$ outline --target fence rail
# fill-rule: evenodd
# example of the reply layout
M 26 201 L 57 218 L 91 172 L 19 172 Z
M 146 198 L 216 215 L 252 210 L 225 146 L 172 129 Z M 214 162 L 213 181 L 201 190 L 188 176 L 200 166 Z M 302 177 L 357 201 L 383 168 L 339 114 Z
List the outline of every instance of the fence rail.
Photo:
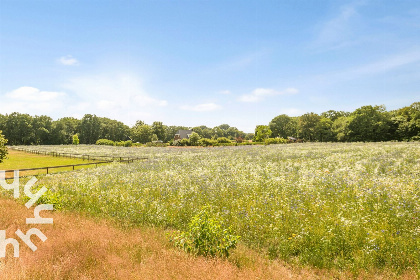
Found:
M 51 169 L 66 168 L 71 167 L 74 171 L 76 166 L 82 166 L 95 165 L 96 168 L 100 164 L 105 164 L 115 162 L 127 163 L 131 163 L 138 160 L 145 160 L 149 157 L 127 157 L 105 156 L 99 156 L 95 155 L 95 156 L 83 154 L 62 153 L 54 152 L 49 152 L 18 148 L 11 148 L 11 149 L 19 151 L 27 152 L 36 154 L 57 156 L 58 157 L 83 158 L 83 160 L 96 160 L 99 158 L 108 158 L 112 160 L 105 160 L 86 163 L 54 166 L 41 167 L 31 168 L 18 169 L 0 170 L 5 172 L 5 179 L 9 179 L 14 178 L 6 176 L 7 173 L 11 173 L 16 171 L 23 172 L 41 170 L 46 170 L 46 174 L 49 174 Z M 25 175 L 18 177 L 26 177 Z
M 37 150 L 20 148 L 14 147 L 8 147 L 9 149 L 26 152 L 36 154 L 44 155 L 48 155 L 56 157 L 81 158 L 79 159 L 86 160 L 98 160 L 109 159 L 112 161 L 117 161 L 121 162 L 123 161 L 130 160 L 149 159 L 146 157 L 129 157 L 101 155 L 95 155 L 81 154 L 75 153 L 57 152 L 41 151 Z

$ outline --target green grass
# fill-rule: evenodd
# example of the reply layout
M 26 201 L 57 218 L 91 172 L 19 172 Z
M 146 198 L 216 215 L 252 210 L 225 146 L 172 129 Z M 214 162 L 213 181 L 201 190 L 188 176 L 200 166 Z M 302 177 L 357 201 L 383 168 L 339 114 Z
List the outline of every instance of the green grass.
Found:
M 9 149 L 8 158 L 3 161 L 0 165 L 0 170 L 12 170 L 32 168 L 46 167 L 67 165 L 82 164 L 89 162 L 85 160 L 72 158 L 60 157 L 56 157 L 45 155 L 41 155 L 19 151 Z M 33 175 L 46 174 L 46 170 L 37 170 L 33 171 L 24 171 L 19 174 L 22 176 L 28 176 Z M 67 167 L 63 168 L 51 169 L 50 168 L 49 173 L 54 173 L 73 170 L 73 167 Z M 74 169 L 79 169 L 86 168 L 94 166 L 94 165 L 90 166 L 78 166 Z M 6 174 L 7 178 L 8 177 L 12 176 L 11 172 Z M 88 161 L 93 162 L 95 161 Z
M 208 206 L 210 218 L 223 222 L 221 228 L 232 228 L 232 234 L 241 236 L 241 242 L 249 247 L 257 249 L 271 258 L 281 259 L 292 264 L 335 269 L 349 270 L 354 272 L 383 270 L 396 272 L 415 271 L 420 274 L 420 143 L 329 143 L 317 144 L 308 143 L 287 145 L 229 147 L 205 149 L 184 149 L 180 150 L 143 148 L 120 150 L 135 155 L 159 153 L 153 160 L 126 165 L 112 164 L 93 169 L 45 177 L 38 184 L 50 188 L 49 192 L 40 199 L 42 203 L 52 202 L 64 208 L 118 220 L 130 224 L 143 224 L 177 229 L 185 231 L 192 219 L 204 206 Z M 117 150 L 85 146 L 78 148 L 68 147 L 94 153 L 106 151 L 112 153 Z M 63 150 L 67 147 L 56 146 L 48 149 Z

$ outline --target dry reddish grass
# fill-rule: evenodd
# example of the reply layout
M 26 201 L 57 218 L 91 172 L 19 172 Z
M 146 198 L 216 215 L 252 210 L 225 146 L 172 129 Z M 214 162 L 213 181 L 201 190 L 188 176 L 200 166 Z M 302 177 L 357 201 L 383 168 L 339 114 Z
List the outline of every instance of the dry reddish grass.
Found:
M 40 216 L 54 218 L 54 225 L 32 225 L 44 233 L 48 238 L 43 244 L 36 236 L 31 239 L 38 247 L 37 252 L 33 252 L 21 241 L 20 258 L 13 258 L 12 248 L 9 244 L 5 260 L 0 258 L 0 279 L 180 279 L 333 279 L 347 279 L 351 274 L 307 269 L 293 269 L 278 262 L 269 262 L 255 252 L 243 246 L 239 246 L 232 255 L 231 261 L 192 256 L 171 247 L 162 230 L 150 228 L 123 229 L 114 225 L 110 221 L 89 218 L 73 213 L 66 213 L 43 211 Z M 7 229 L 6 237 L 17 237 L 14 233 L 19 228 L 25 233 L 30 227 L 25 224 L 25 219 L 33 216 L 33 208 L 28 209 L 12 200 L 8 199 L 0 199 L 0 229 Z M 369 274 L 358 276 L 362 279 L 386 279 L 390 277 Z M 413 279 L 414 274 L 408 274 L 402 279 Z M 232 264 L 232 260 L 240 264 L 241 268 Z

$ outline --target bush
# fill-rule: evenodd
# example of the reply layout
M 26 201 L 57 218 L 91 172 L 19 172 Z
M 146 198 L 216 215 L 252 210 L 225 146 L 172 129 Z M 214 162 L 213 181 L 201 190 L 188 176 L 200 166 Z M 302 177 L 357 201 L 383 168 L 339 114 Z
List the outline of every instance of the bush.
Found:
M 79 138 L 77 134 L 73 135 L 73 142 L 72 140 L 73 145 L 79 145 L 80 141 L 79 142 Z
M 218 139 L 217 137 L 217 142 L 220 143 L 232 143 L 232 141 L 225 137 L 219 137 Z
M 184 139 L 176 140 L 174 141 L 173 145 L 176 146 L 190 146 L 190 142 L 189 139 L 185 138 Z
M 190 253 L 207 256 L 218 256 L 229 257 L 229 249 L 234 249 L 240 237 L 231 234 L 231 228 L 223 229 L 221 223 L 216 219 L 211 217 L 206 208 L 203 208 L 197 215 L 193 217 L 188 227 L 188 232 L 178 232 L 178 235 L 174 235 L 171 239 L 175 246 L 181 248 Z
M 288 143 L 288 140 L 287 139 L 276 137 L 278 138 L 269 138 L 265 140 L 265 145 L 276 144 L 284 144 Z
M 203 138 L 199 140 L 198 143 L 201 146 L 206 147 L 210 146 L 214 146 L 217 142 L 218 141 L 207 138 Z
M 7 147 L 5 146 L 8 140 L 4 138 L 5 137 L 1 134 L 2 132 L 0 129 L 0 163 L 5 159 L 6 159 L 8 152 Z
M 157 141 L 155 142 L 148 142 L 144 145 L 147 147 L 167 147 L 168 145 L 168 143 L 165 143 Z
M 100 139 L 96 141 L 96 145 L 102 145 L 115 146 L 115 142 L 111 140 L 105 139 Z

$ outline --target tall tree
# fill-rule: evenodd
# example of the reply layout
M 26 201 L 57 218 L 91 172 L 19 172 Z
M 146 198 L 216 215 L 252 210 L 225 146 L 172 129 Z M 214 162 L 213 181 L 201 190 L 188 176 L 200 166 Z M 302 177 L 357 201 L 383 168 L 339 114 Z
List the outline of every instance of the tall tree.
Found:
M 52 144 L 51 142 L 52 122 L 52 118 L 44 115 L 40 115 L 42 116 L 35 116 L 32 121 L 33 139 L 33 143 L 37 145 L 41 145 Z
M 80 142 L 83 144 L 95 144 L 96 142 L 99 138 L 101 130 L 101 126 L 99 118 L 95 115 L 87 114 L 85 114 L 81 121 L 79 130 L 80 132 Z
M 307 113 L 299 117 L 298 130 L 298 135 L 299 137 L 309 141 L 313 141 L 316 140 L 316 137 L 318 124 L 321 118 L 318 114 L 311 112 L 312 113 Z
M 269 126 L 272 131 L 272 137 L 279 137 L 286 138 L 289 136 L 295 137 L 296 135 L 297 125 L 296 118 L 290 117 L 286 114 L 282 114 L 282 115 L 277 116 L 274 118 L 272 120 L 269 124 Z
M 386 111 L 384 106 L 372 106 L 363 106 L 355 110 L 351 115 L 351 120 L 348 127 L 349 129 L 349 135 L 350 141 L 385 141 L 390 139 L 391 118 L 390 114 Z
M 153 134 L 154 134 L 159 138 L 157 139 L 163 141 L 165 138 L 166 134 L 165 127 L 162 122 L 155 121 L 152 125 Z
M 32 126 L 32 122 L 33 118 L 27 114 L 22 114 L 15 112 L 9 115 L 8 115 L 4 126 L 4 130 L 3 132 L 7 139 L 10 145 L 27 145 L 31 144 L 34 137 L 34 132 Z

